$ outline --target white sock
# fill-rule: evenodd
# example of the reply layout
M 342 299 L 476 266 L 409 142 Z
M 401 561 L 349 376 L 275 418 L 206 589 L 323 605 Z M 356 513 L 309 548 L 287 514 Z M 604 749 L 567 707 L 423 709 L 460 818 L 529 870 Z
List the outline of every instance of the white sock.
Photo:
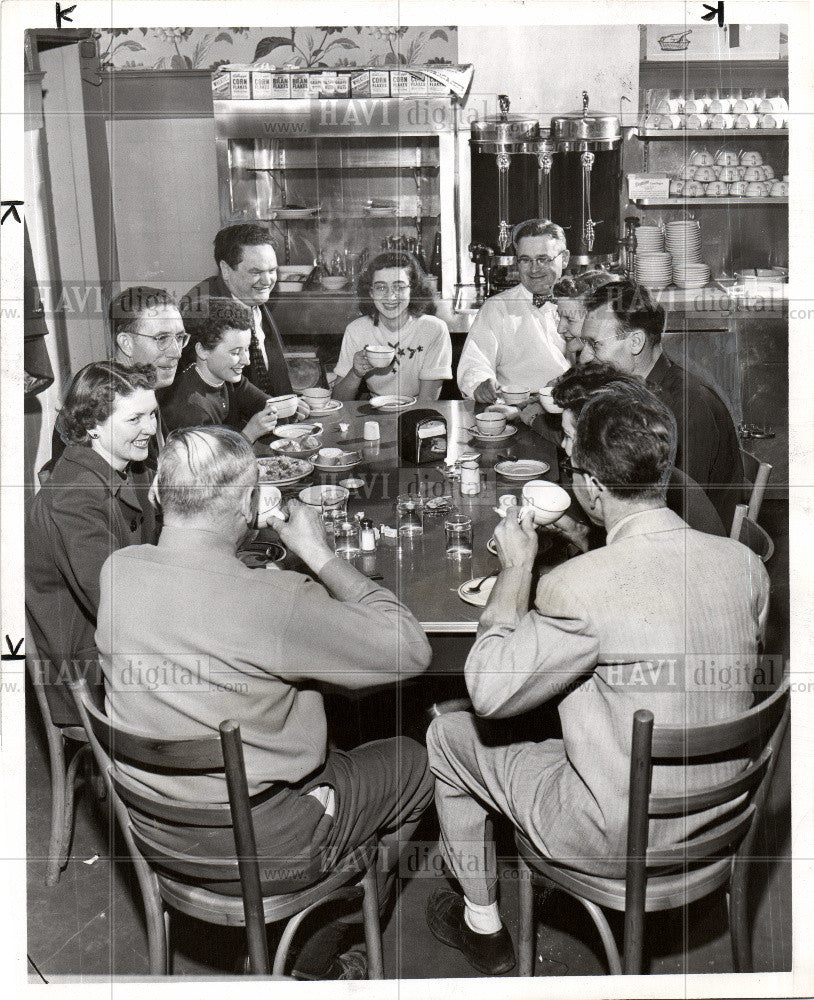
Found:
M 464 913 L 464 921 L 470 929 L 477 933 L 488 934 L 498 932 L 503 926 L 496 901 L 486 905 L 482 905 L 471 902 L 468 898 L 464 897 L 465 908 Z

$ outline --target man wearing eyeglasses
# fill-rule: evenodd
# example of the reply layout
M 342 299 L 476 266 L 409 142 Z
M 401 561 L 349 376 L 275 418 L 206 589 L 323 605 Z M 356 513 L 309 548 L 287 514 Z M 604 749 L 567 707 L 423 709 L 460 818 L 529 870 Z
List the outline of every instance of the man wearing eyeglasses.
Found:
M 518 386 L 535 392 L 569 367 L 564 354 L 565 343 L 558 332 L 558 315 L 551 293 L 553 285 L 561 276 L 570 259 L 562 227 L 549 221 L 536 219 L 519 224 L 513 233 L 521 284 L 487 299 L 475 317 L 461 355 L 457 373 L 458 384 L 464 396 L 487 406 L 496 400 L 499 385 Z

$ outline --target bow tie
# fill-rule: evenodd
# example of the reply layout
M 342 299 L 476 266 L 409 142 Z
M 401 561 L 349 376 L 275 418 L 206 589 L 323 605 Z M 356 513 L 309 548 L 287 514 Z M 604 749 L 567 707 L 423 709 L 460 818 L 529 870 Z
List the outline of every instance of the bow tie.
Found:
M 540 293 L 533 293 L 533 304 L 535 307 L 540 308 L 547 303 L 554 302 L 554 297 L 548 293 L 548 295 Z

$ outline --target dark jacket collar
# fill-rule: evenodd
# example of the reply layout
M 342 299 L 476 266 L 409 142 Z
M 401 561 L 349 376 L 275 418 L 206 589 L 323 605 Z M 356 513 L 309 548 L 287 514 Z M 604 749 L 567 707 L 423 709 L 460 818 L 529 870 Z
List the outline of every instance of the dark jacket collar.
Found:
M 116 497 L 136 511 L 142 512 L 142 507 L 133 483 L 129 475 L 125 480 L 100 456 L 90 447 L 82 445 L 69 445 L 64 451 L 61 461 L 65 463 L 70 463 L 85 470 L 108 489 L 112 496 Z
M 653 388 L 658 388 L 662 385 L 670 370 L 674 365 L 663 351 L 662 352 L 645 380 L 648 385 Z

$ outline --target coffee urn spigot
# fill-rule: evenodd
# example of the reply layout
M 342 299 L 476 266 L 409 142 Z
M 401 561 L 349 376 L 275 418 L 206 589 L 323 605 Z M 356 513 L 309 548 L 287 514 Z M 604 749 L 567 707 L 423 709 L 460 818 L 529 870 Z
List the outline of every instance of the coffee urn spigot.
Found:
M 640 219 L 636 216 L 627 216 L 625 219 L 625 237 L 619 241 L 623 256 L 622 265 L 628 278 L 634 280 L 635 266 L 635 258 L 637 246 L 637 241 L 635 233 L 636 227 L 640 224 Z

